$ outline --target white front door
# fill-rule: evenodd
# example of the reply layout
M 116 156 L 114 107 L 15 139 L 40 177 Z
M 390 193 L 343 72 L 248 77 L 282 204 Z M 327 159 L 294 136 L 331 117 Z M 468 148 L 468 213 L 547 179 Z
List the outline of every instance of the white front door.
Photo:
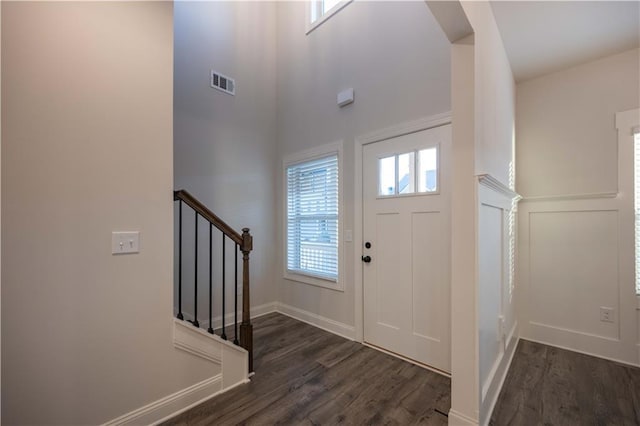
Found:
M 365 244 L 363 248 L 364 326 L 364 341 L 368 343 L 446 372 L 450 371 L 450 181 L 451 125 L 446 125 L 363 146 L 363 232 Z

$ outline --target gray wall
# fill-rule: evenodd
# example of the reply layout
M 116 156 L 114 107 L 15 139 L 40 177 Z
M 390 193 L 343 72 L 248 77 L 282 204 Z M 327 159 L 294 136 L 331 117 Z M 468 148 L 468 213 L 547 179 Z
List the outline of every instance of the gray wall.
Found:
M 254 250 L 251 256 L 251 301 L 254 306 L 276 301 L 277 294 L 273 279 L 275 268 L 275 177 L 277 161 L 276 136 L 276 2 L 175 2 L 174 171 L 174 188 L 188 190 L 236 230 L 249 226 L 254 237 Z M 184 279 L 186 291 L 183 308 L 189 313 L 193 313 L 193 213 L 185 208 L 185 222 Z M 221 235 L 214 233 L 214 316 L 220 315 Z M 236 80 L 236 96 L 231 96 L 209 87 L 209 75 L 211 68 Z M 199 277 L 208 284 L 208 229 L 202 221 L 200 240 L 204 255 L 200 260 Z M 200 292 L 199 319 L 208 316 L 207 305 L 208 287 L 199 285 Z M 228 245 L 228 271 L 233 274 L 233 247 Z M 228 311 L 234 305 L 229 291 Z
M 166 2 L 2 2 L 2 412 L 4 424 L 100 424 L 219 373 L 208 363 L 172 347 L 172 130 L 172 3 Z M 111 234 L 112 230 L 141 230 L 141 251 L 138 255 L 111 256 Z
M 354 138 L 393 125 L 444 112 L 450 111 L 450 44 L 424 2 L 353 2 L 309 34 L 305 36 L 305 2 L 283 2 L 278 4 L 278 52 L 277 99 L 278 149 L 280 158 L 327 143 L 343 140 L 345 149 L 343 175 L 345 208 L 344 229 L 353 229 Z M 345 243 L 345 291 L 341 292 L 283 279 L 283 222 L 278 220 L 279 245 L 275 278 L 279 288 L 279 300 L 285 304 L 348 325 L 354 325 L 353 243 Z M 336 94 L 349 86 L 355 89 L 355 103 L 342 109 L 336 105 Z M 277 206 L 278 218 L 283 217 L 282 164 L 278 164 Z

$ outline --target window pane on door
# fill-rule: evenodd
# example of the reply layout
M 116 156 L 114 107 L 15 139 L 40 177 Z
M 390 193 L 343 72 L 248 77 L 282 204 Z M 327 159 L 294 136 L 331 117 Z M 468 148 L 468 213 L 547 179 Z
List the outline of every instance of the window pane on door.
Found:
M 379 159 L 379 189 L 378 194 L 382 196 L 389 195 L 394 195 L 396 186 L 395 184 L 396 180 L 396 167 L 395 156 Z
M 426 149 L 419 151 L 418 168 L 419 168 L 418 183 L 418 192 L 433 192 L 437 191 L 437 147 L 432 148 Z
M 415 156 L 414 152 L 410 152 L 398 156 L 398 194 L 409 194 L 415 192 Z

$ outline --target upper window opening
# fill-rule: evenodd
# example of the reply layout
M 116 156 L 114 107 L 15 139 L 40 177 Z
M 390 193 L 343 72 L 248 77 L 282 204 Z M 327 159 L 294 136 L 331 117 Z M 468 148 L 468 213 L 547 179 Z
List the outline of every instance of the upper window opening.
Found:
M 438 191 L 438 151 L 437 147 L 430 148 L 386 157 L 379 159 L 378 188 L 378 196 L 390 196 L 405 195 L 419 193 L 434 193 Z
M 352 1 L 353 0 L 311 0 L 309 3 L 309 19 L 307 23 L 307 34 Z

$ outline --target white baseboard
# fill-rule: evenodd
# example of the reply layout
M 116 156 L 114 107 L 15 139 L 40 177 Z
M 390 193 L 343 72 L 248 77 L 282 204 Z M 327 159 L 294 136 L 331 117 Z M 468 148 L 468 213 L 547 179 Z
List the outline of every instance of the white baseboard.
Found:
M 277 312 L 277 308 L 278 302 L 270 302 L 264 304 L 255 306 L 251 308 L 251 317 L 252 319 L 272 313 Z
M 222 392 L 222 374 L 217 375 L 144 406 L 124 415 L 105 423 L 104 426 L 128 425 L 157 424 L 217 395 Z
M 600 354 L 595 353 L 561 345 L 540 339 L 531 338 L 526 336 L 520 338 L 520 340 L 523 340 L 541 344 L 554 347 L 561 349 L 586 355 L 618 363 L 635 367 L 640 367 L 640 344 L 638 344 L 638 362 L 631 362 L 617 358 L 604 356 Z
M 251 319 L 257 318 L 277 311 L 277 302 L 271 302 L 251 307 L 250 311 L 251 313 Z M 212 318 L 213 324 L 213 328 L 217 330 L 222 327 L 222 315 Z M 225 327 L 233 324 L 235 319 L 235 315 L 233 312 L 225 315 Z M 199 320 L 200 328 L 207 330 L 209 327 L 209 323 L 208 319 Z M 194 315 L 183 311 L 184 319 L 192 319 Z M 240 325 L 241 319 L 241 309 L 238 310 L 238 325 Z
M 510 344 L 507 345 L 506 351 L 503 355 L 499 367 L 491 381 L 498 382 L 491 386 L 487 395 L 489 398 L 489 404 L 486 406 L 487 414 L 483 424 L 488 425 L 492 414 L 501 392 L 516 351 L 517 346 L 520 339 L 517 337 L 514 339 L 509 339 Z M 508 336 L 517 336 L 517 331 L 518 323 L 516 322 Z
M 448 416 L 448 425 L 453 426 L 478 426 L 478 422 L 475 420 L 463 414 L 458 412 L 450 408 Z
M 295 319 L 340 336 L 350 340 L 355 340 L 355 327 L 297 308 L 276 301 L 276 311 Z

